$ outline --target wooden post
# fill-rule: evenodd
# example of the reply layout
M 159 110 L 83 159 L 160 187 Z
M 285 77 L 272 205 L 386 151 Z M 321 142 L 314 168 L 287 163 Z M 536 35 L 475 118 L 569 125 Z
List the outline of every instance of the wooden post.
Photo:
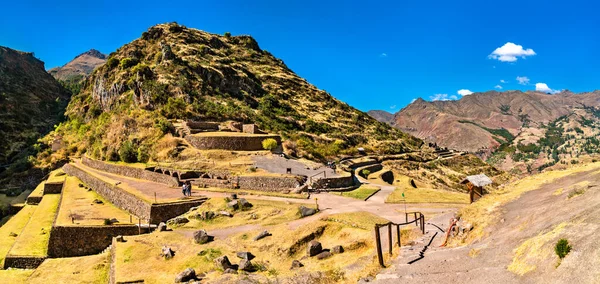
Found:
M 415 224 L 418 228 L 419 225 L 417 219 L 417 214 L 418 213 L 414 212 L 413 211 Z
M 424 215 L 421 214 L 421 225 L 422 233 L 425 234 L 425 228 Z
M 319 211 L 318 198 L 315 198 L 316 208 L 317 211 Z
M 130 223 L 133 224 L 132 220 L 132 216 L 130 213 Z
M 155 202 L 156 204 L 157 202 L 157 197 L 156 192 L 154 192 Z
M 389 223 L 388 226 L 388 236 L 389 240 L 388 245 L 389 243 L 389 251 L 390 257 L 392 254 L 393 241 L 392 236 L 392 223 Z
M 380 236 L 379 228 L 376 224 L 375 226 L 375 230 L 376 246 L 379 264 L 383 268 L 385 267 L 384 264 L 382 253 L 381 243 Z
M 141 235 L 141 220 L 142 219 L 138 218 L 138 234 Z
M 400 225 L 396 225 L 397 237 L 398 247 L 401 247 L 401 240 Z

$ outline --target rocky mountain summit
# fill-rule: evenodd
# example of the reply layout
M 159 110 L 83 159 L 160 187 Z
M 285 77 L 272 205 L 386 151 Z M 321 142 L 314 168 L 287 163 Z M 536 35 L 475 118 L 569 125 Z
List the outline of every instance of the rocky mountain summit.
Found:
M 92 49 L 77 56 L 72 60 L 66 64 L 61 67 L 56 67 L 49 70 L 48 71 L 52 76 L 59 80 L 66 81 L 78 81 L 92 73 L 93 70 L 99 66 L 105 63 L 107 56 L 95 49 Z
M 394 114 L 387 111 L 381 110 L 371 110 L 366 113 L 368 114 L 372 117 L 381 122 L 385 123 L 392 124 L 394 120 Z

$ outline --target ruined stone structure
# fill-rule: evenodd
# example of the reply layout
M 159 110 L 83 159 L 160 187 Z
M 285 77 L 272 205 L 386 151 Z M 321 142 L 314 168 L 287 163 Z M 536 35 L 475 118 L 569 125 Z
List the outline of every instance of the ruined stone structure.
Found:
M 171 176 L 157 173 L 150 171 L 144 169 L 112 164 L 99 161 L 91 159 L 83 155 L 82 160 L 83 164 L 92 168 L 107 172 L 125 176 L 135 178 L 147 180 L 168 185 L 168 186 L 179 187 L 179 179 L 175 176 Z
M 244 124 L 243 127 L 243 131 L 244 133 L 255 134 L 266 134 L 266 133 L 260 130 L 257 125 L 253 124 Z
M 236 151 L 258 151 L 263 150 L 262 141 L 270 138 L 276 140 L 278 144 L 281 144 L 281 140 L 280 136 L 276 135 L 245 136 L 230 136 L 225 135 L 221 136 L 186 136 L 185 139 L 194 147 L 201 150 L 209 150 L 216 149 Z

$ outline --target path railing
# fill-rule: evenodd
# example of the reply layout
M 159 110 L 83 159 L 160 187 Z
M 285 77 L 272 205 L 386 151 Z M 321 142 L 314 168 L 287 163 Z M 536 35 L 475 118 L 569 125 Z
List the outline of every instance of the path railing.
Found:
M 388 227 L 388 244 L 389 254 L 392 255 L 393 249 L 393 227 L 395 227 L 396 234 L 397 238 L 397 246 L 401 248 L 401 226 L 409 225 L 413 223 L 419 228 L 424 235 L 425 231 L 425 218 L 423 214 L 419 212 L 409 212 L 405 214 L 405 218 L 406 222 L 402 223 L 396 223 L 390 222 L 383 224 L 375 224 L 375 231 L 376 247 L 378 258 L 379 263 L 381 267 L 385 267 L 383 257 L 380 228 L 384 227 Z M 411 215 L 415 218 L 409 222 L 408 219 Z

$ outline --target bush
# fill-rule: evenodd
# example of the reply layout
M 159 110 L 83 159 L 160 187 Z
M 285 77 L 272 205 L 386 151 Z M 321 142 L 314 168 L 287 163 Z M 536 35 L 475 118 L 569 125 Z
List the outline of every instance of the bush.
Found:
M 555 253 L 558 255 L 560 259 L 562 259 L 570 252 L 572 248 L 569 244 L 568 240 L 564 239 L 560 239 L 555 246 Z
M 120 65 L 122 69 L 126 69 L 135 66 L 137 64 L 137 60 L 132 58 L 125 58 L 120 61 Z
M 174 131 L 174 127 L 172 123 L 166 119 L 160 118 L 161 119 L 156 119 L 154 124 L 156 128 L 160 129 L 163 134 L 173 133 Z
M 364 168 L 361 172 L 361 176 L 365 177 L 363 178 L 368 178 L 368 176 L 369 176 L 371 172 L 369 170 L 365 169 Z
M 119 65 L 119 60 L 113 57 L 109 58 L 106 62 L 106 65 L 111 69 Z
M 131 69 L 132 74 L 139 74 L 140 77 L 148 79 L 152 77 L 153 73 L 149 67 L 146 64 L 140 63 L 136 65 Z
M 262 143 L 263 149 L 271 151 L 277 148 L 278 144 L 276 140 L 272 138 L 269 138 L 262 141 Z
M 170 97 L 168 100 L 167 104 L 164 106 L 163 111 L 164 115 L 169 118 L 184 118 L 187 116 L 186 105 L 185 101 L 181 98 L 176 98 Z
M 125 141 L 121 146 L 119 149 L 118 153 L 121 161 L 128 163 L 135 163 L 137 160 L 137 151 L 135 147 L 131 141 Z
M 104 225 L 112 225 L 112 220 L 110 219 L 104 219 Z
M 224 35 L 226 38 L 230 38 L 231 37 L 231 33 L 229 32 L 225 32 Z
M 144 146 L 140 146 L 137 151 L 137 161 L 138 161 L 142 163 L 147 163 L 150 157 L 149 153 L 148 148 Z

